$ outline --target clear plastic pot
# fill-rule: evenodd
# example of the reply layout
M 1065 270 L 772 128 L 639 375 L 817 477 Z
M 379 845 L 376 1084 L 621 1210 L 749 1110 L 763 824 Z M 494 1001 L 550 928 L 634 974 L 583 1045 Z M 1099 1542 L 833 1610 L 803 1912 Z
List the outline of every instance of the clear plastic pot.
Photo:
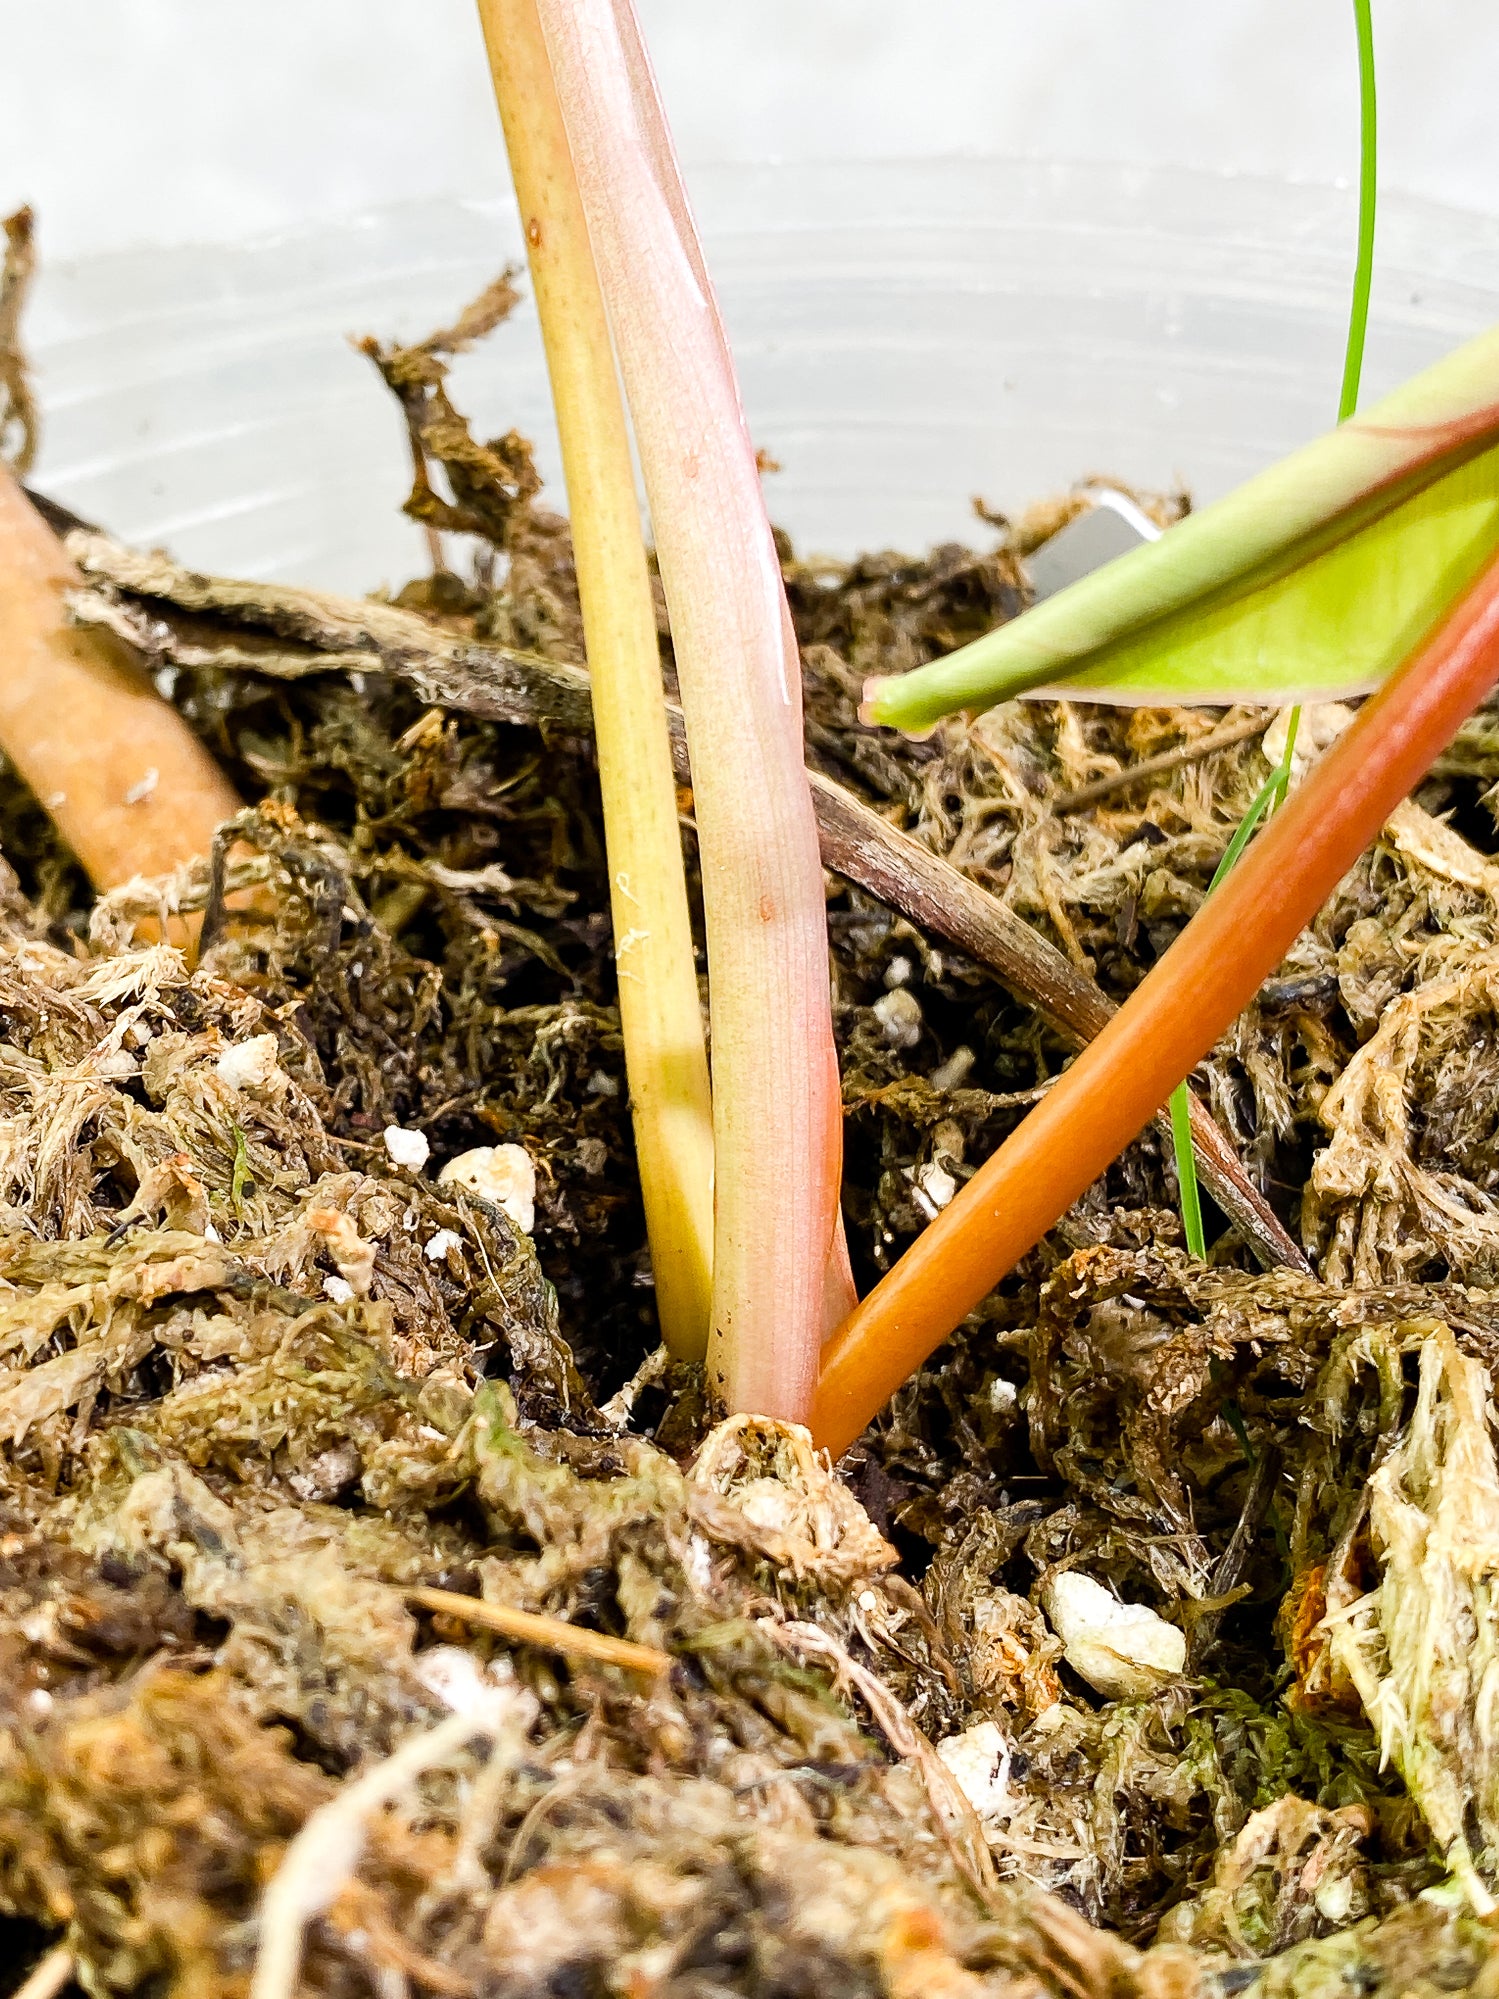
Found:
M 1347 191 L 1173 171 L 965 160 L 709 168 L 691 177 L 757 440 L 784 468 L 767 483 L 772 512 L 809 552 L 926 544 L 976 533 L 970 500 L 1013 509 L 1093 473 L 1209 497 L 1331 422 L 1337 397 L 1354 232 L 1354 197 Z M 363 591 L 421 568 L 420 538 L 397 511 L 410 469 L 398 416 L 349 334 L 415 337 L 444 322 L 521 247 L 513 209 L 452 203 L 412 205 L 257 243 L 131 252 L 45 270 L 30 328 L 47 428 L 37 482 L 84 515 L 203 567 Z M 1499 222 L 1393 199 L 1382 210 L 1366 386 L 1374 395 L 1499 317 Z M 535 438 L 547 474 L 557 463 L 533 318 L 527 308 L 455 371 L 455 398 L 486 433 L 515 426 Z

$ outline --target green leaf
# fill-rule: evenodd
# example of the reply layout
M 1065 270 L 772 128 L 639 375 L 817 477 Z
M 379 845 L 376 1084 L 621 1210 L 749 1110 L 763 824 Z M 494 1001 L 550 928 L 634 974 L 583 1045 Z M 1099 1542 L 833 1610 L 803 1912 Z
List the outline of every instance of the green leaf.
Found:
M 938 663 L 866 686 L 867 719 L 910 730 L 1032 690 L 1140 705 L 1327 700 L 1371 689 L 1416 646 L 1499 548 L 1499 329 L 1470 343 L 1369 410 L 1265 471 L 1227 496 Z

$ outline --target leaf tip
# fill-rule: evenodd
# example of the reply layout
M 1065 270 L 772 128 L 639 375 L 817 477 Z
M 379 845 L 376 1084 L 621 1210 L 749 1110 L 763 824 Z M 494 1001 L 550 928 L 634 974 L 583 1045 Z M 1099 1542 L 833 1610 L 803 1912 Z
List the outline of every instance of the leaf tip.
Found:
M 868 676 L 863 683 L 858 719 L 862 726 L 894 729 L 911 741 L 926 740 L 937 728 L 936 720 L 924 726 L 912 726 L 899 718 L 899 712 L 891 713 L 890 692 L 904 680 L 904 675 Z

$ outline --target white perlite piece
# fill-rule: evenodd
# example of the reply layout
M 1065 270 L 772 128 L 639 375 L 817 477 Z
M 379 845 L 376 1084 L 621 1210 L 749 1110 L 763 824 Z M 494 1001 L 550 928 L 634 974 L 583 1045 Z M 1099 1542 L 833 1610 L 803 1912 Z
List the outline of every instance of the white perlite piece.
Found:
M 963 1086 L 974 1067 L 977 1059 L 973 1049 L 965 1044 L 958 1046 L 944 1062 L 931 1072 L 929 1080 L 934 1089 L 944 1092 L 955 1090 Z
M 1011 1757 L 1010 1745 L 993 1721 L 983 1721 L 936 1744 L 937 1753 L 980 1818 L 993 1820 L 1005 1817 L 1009 1811 L 1008 1783 Z
M 425 1167 L 430 1156 L 430 1146 L 426 1135 L 418 1130 L 392 1125 L 385 1128 L 383 1138 L 388 1157 L 395 1166 L 420 1171 Z
M 497 1693 L 513 1703 L 516 1721 L 530 1726 L 539 1710 L 533 1696 L 517 1685 L 514 1670 L 508 1658 L 497 1659 L 483 1667 L 466 1648 L 440 1644 L 418 1654 L 412 1663 L 413 1676 L 453 1712 L 475 1717 L 482 1722 L 493 1714 Z
M 1182 1674 L 1186 1659 L 1186 1635 L 1147 1606 L 1123 1603 L 1093 1578 L 1071 1569 L 1053 1577 L 1043 1590 L 1043 1606 L 1057 1636 L 1063 1641 L 1065 1661 L 1106 1699 L 1144 1699 L 1159 1689 L 1164 1679 Z
M 529 1235 L 534 1230 L 536 1177 L 534 1162 L 522 1146 L 512 1143 L 495 1146 L 474 1148 L 454 1157 L 441 1169 L 438 1184 L 459 1186 L 502 1209 L 522 1232 Z
M 443 1261 L 451 1250 L 461 1248 L 463 1239 L 455 1230 L 444 1228 L 434 1233 L 424 1245 L 424 1255 L 427 1260 L 435 1263 Z
M 913 1182 L 914 1196 L 917 1207 L 930 1220 L 950 1204 L 957 1190 L 957 1179 L 934 1159 L 916 1168 L 905 1169 Z
M 332 1301 L 339 1304 L 347 1304 L 353 1301 L 356 1295 L 353 1286 L 343 1277 L 330 1274 L 324 1278 L 322 1288 L 325 1295 Z
M 702 1594 L 706 1595 L 713 1589 L 714 1577 L 711 1545 L 702 1534 L 694 1530 L 689 1534 L 685 1551 L 684 1568 L 695 1588 Z
M 276 1036 L 268 1032 L 229 1047 L 217 1059 L 215 1066 L 218 1078 L 229 1087 L 237 1090 L 265 1086 L 276 1072 L 278 1050 Z
M 919 999 L 904 986 L 899 986 L 880 996 L 873 1004 L 872 1010 L 891 1046 L 903 1049 L 914 1048 L 920 1040 L 925 1026 Z
M 1092 503 L 1033 551 L 1025 564 L 1036 600 L 1047 598 L 1134 547 L 1159 538 L 1161 530 L 1128 494 L 1103 486 L 1085 496 Z

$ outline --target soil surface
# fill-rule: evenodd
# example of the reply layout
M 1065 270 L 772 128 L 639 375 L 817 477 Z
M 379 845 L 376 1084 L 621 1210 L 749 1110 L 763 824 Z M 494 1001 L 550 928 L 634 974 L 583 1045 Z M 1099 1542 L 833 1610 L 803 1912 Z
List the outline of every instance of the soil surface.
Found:
M 585 663 L 567 523 L 544 507 L 524 439 L 475 440 L 447 394 L 446 360 L 509 310 L 504 279 L 452 329 L 413 349 L 367 348 L 407 414 L 438 568 L 394 599 L 422 646 L 328 638 L 343 611 L 93 548 L 78 612 L 125 629 L 247 802 L 214 862 L 97 900 L 14 772 L 0 787 L 0 1992 L 64 1949 L 90 1995 L 579 1995 L 1436 1993 L 1497 1990 L 1488 1925 L 1499 1824 L 1492 1686 L 1499 1654 L 1499 1482 L 1489 1401 L 1499 1357 L 1499 713 L 1481 712 L 1321 913 L 1194 1083 L 1303 1260 L 1271 1268 L 1210 1203 L 1206 1262 L 1184 1252 L 1169 1145 L 1146 1132 L 831 1471 L 794 1430 L 712 1416 L 698 1380 L 661 1360 L 629 1128 L 593 744 L 559 693 L 546 720 L 497 721 L 434 694 L 431 660 L 500 645 L 571 670 Z M 969 547 L 823 563 L 781 550 L 803 662 L 808 763 L 990 893 L 1110 999 L 1124 998 L 1188 919 L 1278 751 L 1275 714 L 1015 702 L 909 742 L 858 722 L 862 679 L 926 661 L 1024 608 L 1027 555 L 1090 499 L 1084 489 L 1015 523 L 985 514 Z M 888 1266 L 1042 1094 L 1073 1048 L 1027 993 L 841 875 L 827 901 L 846 1138 L 845 1222 L 861 1288 Z M 453 1161 L 496 1146 L 525 1152 L 535 1203 L 501 1202 Z M 130 940 L 139 917 L 206 910 L 200 960 Z M 1303 766 L 1347 716 L 1321 709 L 1303 722 Z

